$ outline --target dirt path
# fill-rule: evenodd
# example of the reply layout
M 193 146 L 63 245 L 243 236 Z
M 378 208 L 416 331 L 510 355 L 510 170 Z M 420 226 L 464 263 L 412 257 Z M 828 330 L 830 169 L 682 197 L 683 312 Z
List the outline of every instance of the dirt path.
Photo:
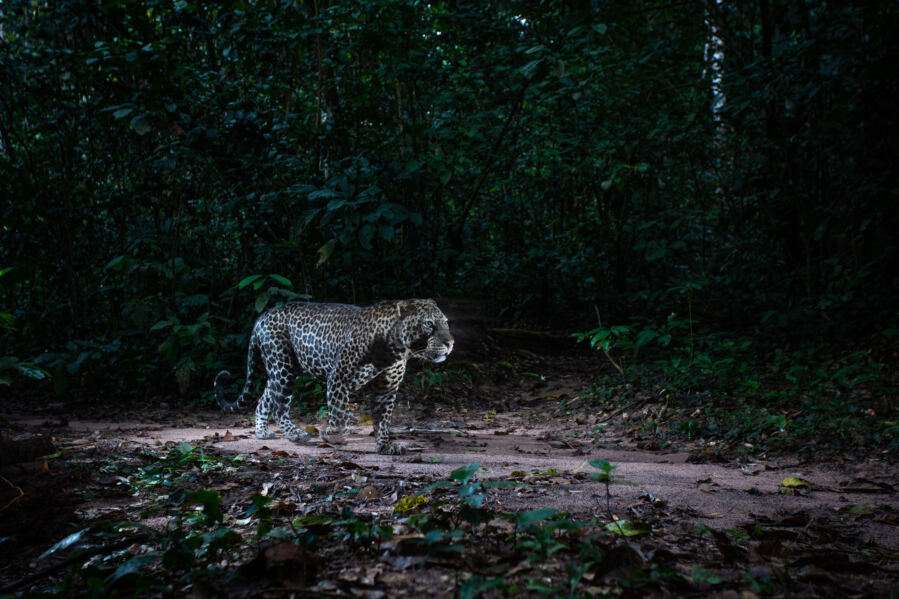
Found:
M 254 538 L 247 508 L 260 493 L 274 502 L 275 525 L 287 531 L 304 518 L 320 518 L 317 551 L 324 565 L 310 578 L 298 581 L 279 570 L 267 570 L 252 588 L 303 588 L 314 596 L 419 597 L 422 580 L 432 581 L 435 597 L 458 597 L 465 577 L 502 571 L 508 593 L 574 575 L 566 568 L 582 559 L 593 564 L 579 584 L 590 595 L 620 587 L 623 572 L 639 588 L 706 596 L 713 587 L 747 597 L 774 593 L 813 596 L 886 596 L 899 582 L 895 561 L 899 553 L 897 471 L 889 460 L 825 457 L 818 461 L 725 452 L 727 462 L 716 462 L 712 444 L 701 440 L 672 442 L 643 432 L 645 420 L 660 413 L 651 400 L 615 399 L 598 405 L 585 398 L 595 366 L 587 356 L 539 355 L 520 348 L 515 356 L 469 379 L 457 377 L 432 386 L 429 372 L 411 373 L 394 419 L 395 437 L 412 448 L 405 456 L 378 456 L 363 406 L 343 446 L 291 442 L 281 436 L 261 442 L 252 435 L 251 405 L 235 415 L 187 406 L 50 406 L 0 414 L 4 429 L 15 434 L 53 436 L 63 452 L 41 464 L 3 466 L 5 486 L 0 494 L 0 588 L 32 577 L 37 557 L 67 534 L 94 522 L 138 521 L 164 536 L 171 524 L 170 517 L 146 515 L 156 510 L 177 512 L 184 496 L 168 494 L 179 485 L 218 493 L 227 524 L 246 540 Z M 488 524 L 464 529 L 465 551 L 433 554 L 423 546 L 424 532 L 395 510 L 399 500 L 427 493 L 429 523 L 453 528 L 451 513 L 461 504 L 454 488 L 423 491 L 473 461 L 480 465 L 479 479 L 506 483 L 485 491 L 484 507 L 495 516 Z M 619 541 L 614 537 L 566 537 L 563 551 L 538 561 L 518 543 L 541 543 L 540 530 L 516 528 L 507 517 L 545 507 L 570 514 L 571 521 L 590 523 L 583 533 L 605 526 L 611 516 L 641 524 L 650 534 Z M 348 550 L 339 524 L 344 513 L 391 525 L 396 536 L 377 551 Z M 221 566 L 231 571 L 265 559 L 266 546 L 249 542 Z M 610 488 L 592 478 L 591 460 L 606 460 L 615 467 Z M 290 558 L 292 571 L 309 566 L 304 556 Z M 592 546 L 606 557 L 577 557 Z M 251 591 L 229 588 L 230 596 L 254 596 Z M 800 479 L 800 487 L 784 487 L 786 479 Z M 191 461 L 179 460 L 181 450 L 191 453 Z M 209 470 L 196 454 L 210 457 Z M 311 415 L 294 419 L 308 426 Z
M 589 434 L 587 427 L 565 422 L 555 426 L 530 426 L 520 413 L 492 413 L 490 425 L 478 420 L 458 421 L 428 429 L 406 417 L 399 422 L 397 439 L 412 448 L 407 455 L 386 456 L 375 453 L 371 425 L 352 426 L 345 445 L 331 446 L 320 443 L 294 443 L 281 436 L 263 442 L 255 438 L 246 417 L 200 411 L 194 417 L 166 424 L 93 420 L 69 420 L 64 428 L 53 431 L 64 443 L 77 447 L 103 440 L 117 440 L 120 451 L 136 451 L 173 443 L 203 444 L 227 454 L 284 456 L 301 469 L 313 464 L 353 463 L 395 480 L 447 480 L 452 470 L 476 461 L 481 465 L 483 479 L 534 481 L 527 491 L 500 493 L 496 500 L 506 509 L 527 510 L 550 507 L 582 517 L 602 516 L 606 511 L 605 487 L 589 478 L 590 473 L 598 471 L 587 462 L 603 458 L 615 466 L 611 510 L 616 513 L 645 501 L 662 502 L 671 511 L 687 515 L 692 521 L 720 529 L 730 529 L 758 518 L 777 520 L 797 512 L 821 514 L 874 503 L 899 513 L 899 498 L 888 487 L 896 481 L 890 467 L 877 463 L 844 467 L 840 470 L 823 464 L 797 464 L 785 459 L 726 463 L 689 463 L 691 449 L 649 451 L 628 446 L 620 431 Z M 899 538 L 895 526 L 873 522 L 862 530 L 862 540 L 899 551 Z M 39 430 L 46 420 L 15 416 L 10 420 L 21 429 Z M 797 477 L 809 486 L 785 490 L 782 480 Z M 371 513 L 389 512 L 392 504 L 366 506 Z

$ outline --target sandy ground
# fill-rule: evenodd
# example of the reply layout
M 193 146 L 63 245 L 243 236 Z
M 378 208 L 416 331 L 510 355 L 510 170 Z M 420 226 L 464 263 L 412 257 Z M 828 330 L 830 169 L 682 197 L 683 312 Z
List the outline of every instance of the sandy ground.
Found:
M 482 479 L 529 480 L 528 490 L 502 493 L 493 500 L 506 509 L 526 510 L 550 507 L 583 517 L 600 516 L 606 512 L 605 487 L 588 476 L 597 470 L 587 462 L 601 458 L 616 466 L 611 492 L 613 513 L 645 501 L 663 501 L 668 510 L 722 531 L 756 519 L 782 520 L 792 513 L 847 510 L 852 505 L 877 505 L 899 511 L 899 501 L 894 490 L 877 490 L 877 485 L 895 484 L 895 472 L 886 464 L 878 462 L 834 468 L 823 464 L 799 464 L 786 459 L 757 462 L 749 460 L 730 463 L 689 463 L 690 450 L 647 451 L 626 446 L 617 433 L 572 435 L 570 429 L 530 427 L 516 414 L 496 414 L 492 424 L 456 422 L 457 428 L 409 428 L 410 422 L 398 424 L 396 438 L 411 448 L 406 455 L 386 456 L 375 453 L 371 425 L 353 426 L 344 445 L 332 446 L 318 442 L 294 443 L 280 435 L 265 441 L 254 438 L 247 416 L 202 412 L 195 417 L 169 423 L 72 420 L 54 431 L 63 444 L 74 447 L 109 438 L 137 450 L 173 443 L 205 443 L 225 453 L 265 455 L 272 452 L 295 462 L 298 469 L 312 461 L 351 462 L 398 480 L 426 477 L 432 480 L 447 480 L 451 471 L 475 461 L 480 463 Z M 890 549 L 899 549 L 899 536 L 893 526 L 874 523 L 863 531 L 865 538 Z M 46 420 L 13 416 L 10 420 L 23 429 L 48 429 Z M 809 484 L 798 494 L 785 493 L 781 483 L 788 477 L 798 477 Z

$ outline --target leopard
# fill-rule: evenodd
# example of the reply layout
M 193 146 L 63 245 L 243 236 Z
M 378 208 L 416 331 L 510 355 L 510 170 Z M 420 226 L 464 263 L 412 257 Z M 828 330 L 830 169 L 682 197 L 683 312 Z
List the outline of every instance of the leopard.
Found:
M 308 374 L 326 387 L 327 428 L 318 435 L 323 442 L 337 444 L 344 443 L 351 416 L 350 404 L 368 395 L 374 400 L 374 429 L 377 453 L 392 455 L 406 453 L 408 446 L 391 441 L 390 427 L 398 390 L 404 377 L 408 361 L 413 358 L 436 363 L 444 362 L 453 350 L 455 342 L 446 317 L 433 299 L 406 299 L 385 301 L 364 307 L 349 304 L 302 302 L 284 304 L 266 311 L 255 321 L 248 345 L 245 385 L 235 401 L 227 401 L 225 388 L 232 377 L 227 370 L 220 371 L 214 381 L 215 398 L 223 411 L 232 412 L 253 394 L 263 369 L 266 376 L 265 387 L 256 404 L 255 435 L 258 439 L 272 439 L 276 434 L 268 428 L 269 418 L 273 419 L 287 438 L 295 442 L 308 442 L 311 434 L 293 424 L 289 414 L 294 386 L 300 374 Z

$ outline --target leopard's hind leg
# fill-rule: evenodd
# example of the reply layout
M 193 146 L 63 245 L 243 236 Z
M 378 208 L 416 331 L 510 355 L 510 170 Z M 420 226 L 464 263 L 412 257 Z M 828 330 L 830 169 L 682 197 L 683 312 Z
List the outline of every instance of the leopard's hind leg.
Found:
M 294 424 L 290 418 L 289 412 L 290 405 L 292 398 L 291 391 L 297 376 L 293 376 L 289 381 L 289 385 L 283 392 L 283 399 L 276 410 L 274 415 L 281 430 L 289 440 L 296 442 L 307 440 L 310 436 L 307 432 L 301 429 Z
M 255 427 L 255 436 L 259 439 L 271 439 L 276 435 L 268 427 L 268 421 L 272 412 L 276 412 L 279 404 L 277 396 L 272 387 L 270 380 L 257 404 L 256 410 Z
M 275 435 L 267 426 L 269 416 L 273 418 L 287 438 L 293 441 L 305 440 L 309 435 L 295 425 L 290 419 L 289 412 L 293 389 L 299 370 L 299 364 L 287 339 L 279 336 L 268 338 L 264 346 L 265 364 L 268 379 L 264 393 L 257 406 L 256 427 L 256 437 L 262 439 L 270 439 Z
M 296 376 L 286 377 L 286 381 L 270 381 L 267 385 L 264 393 L 257 406 L 255 435 L 260 439 L 272 439 L 276 434 L 268 428 L 267 424 L 270 417 L 276 422 L 286 437 L 292 441 L 305 441 L 310 435 L 296 426 L 290 418 L 289 410 L 292 397 L 290 391 Z

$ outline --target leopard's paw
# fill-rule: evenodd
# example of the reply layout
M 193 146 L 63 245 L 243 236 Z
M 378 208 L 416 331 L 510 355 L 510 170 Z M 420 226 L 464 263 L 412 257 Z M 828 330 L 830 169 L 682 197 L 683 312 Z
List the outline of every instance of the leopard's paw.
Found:
M 273 439 L 275 436 L 274 432 L 268 429 L 262 430 L 256 430 L 255 435 L 258 439 L 263 440 Z
M 321 441 L 331 445 L 345 445 L 347 442 L 345 435 L 338 433 L 334 432 L 329 429 L 319 434 Z
M 301 429 L 296 429 L 286 434 L 288 439 L 293 442 L 303 442 L 307 441 L 310 437 L 309 433 Z
M 407 453 L 408 449 L 406 445 L 398 443 L 390 443 L 388 444 L 379 444 L 376 449 L 378 453 L 382 454 L 391 455 L 402 455 Z

